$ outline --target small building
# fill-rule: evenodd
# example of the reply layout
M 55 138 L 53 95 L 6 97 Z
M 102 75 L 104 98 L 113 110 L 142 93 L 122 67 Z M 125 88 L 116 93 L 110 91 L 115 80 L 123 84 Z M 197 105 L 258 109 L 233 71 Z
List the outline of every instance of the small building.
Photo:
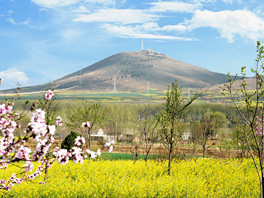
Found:
M 135 137 L 136 136 L 130 133 L 125 133 L 127 134 L 123 134 L 119 137 L 119 141 L 122 142 L 132 143 Z
M 182 134 L 182 138 L 184 141 L 188 141 L 190 134 L 189 132 L 186 132 Z
M 108 135 L 104 134 L 103 130 L 101 129 L 100 128 L 96 134 L 91 134 L 91 140 L 94 141 L 109 142 L 111 141 L 111 137 Z

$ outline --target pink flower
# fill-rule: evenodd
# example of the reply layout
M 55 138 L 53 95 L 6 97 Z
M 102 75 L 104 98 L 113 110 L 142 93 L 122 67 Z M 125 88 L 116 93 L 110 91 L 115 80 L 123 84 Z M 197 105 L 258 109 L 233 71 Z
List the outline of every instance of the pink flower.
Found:
M 21 145 L 18 150 L 15 156 L 17 159 L 22 159 L 29 160 L 29 155 L 31 151 L 31 149 L 27 147 L 25 147 L 22 145 Z
M 55 123 L 56 123 L 57 126 L 62 126 L 62 119 L 59 115 L 56 119 L 57 119 Z
M 255 134 L 262 137 L 263 135 L 264 137 L 264 128 L 262 124 L 263 123 L 261 118 L 257 117 L 256 118 L 256 125 L 257 125 L 255 129 L 256 131 L 256 133 Z
M 108 150 L 109 148 L 109 152 L 110 154 L 113 150 L 113 146 L 115 143 L 113 139 L 112 141 L 108 142 L 104 145 Z
M 86 151 L 92 159 L 95 159 L 97 157 L 98 153 L 95 153 L 95 152 L 88 149 Z M 100 149 L 99 150 L 100 152 Z
M 15 183 L 20 184 L 22 183 L 22 179 L 20 178 L 16 178 L 15 181 Z
M 47 93 L 45 94 L 45 98 L 48 100 L 52 99 L 53 95 L 54 97 L 54 92 L 53 91 L 49 89 Z
M 71 154 L 67 152 L 67 149 L 60 149 L 57 147 L 55 151 L 54 153 L 53 151 L 53 154 L 56 158 L 59 163 L 63 165 L 67 164 L 69 160 L 70 155 Z
M 113 150 L 113 146 L 111 145 L 109 149 L 109 153 L 111 153 Z
M 56 129 L 55 125 L 49 125 L 48 127 L 50 135 L 54 135 L 56 130 Z
M 31 172 L 34 166 L 33 163 L 32 163 L 28 161 L 24 164 L 25 172 Z
M 73 156 L 73 162 L 76 163 L 80 162 L 82 165 L 83 160 L 82 151 L 82 149 L 78 147 L 74 147 L 72 148 L 73 150 L 72 154 Z
M 82 137 L 78 136 L 75 140 L 75 144 L 76 146 L 80 146 L 85 143 L 85 139 Z
M 84 122 L 83 124 L 82 122 L 82 127 L 86 127 L 85 128 L 87 127 L 90 128 L 90 123 L 88 122 Z
M 0 184 L 3 185 L 7 182 L 4 180 L 0 180 Z

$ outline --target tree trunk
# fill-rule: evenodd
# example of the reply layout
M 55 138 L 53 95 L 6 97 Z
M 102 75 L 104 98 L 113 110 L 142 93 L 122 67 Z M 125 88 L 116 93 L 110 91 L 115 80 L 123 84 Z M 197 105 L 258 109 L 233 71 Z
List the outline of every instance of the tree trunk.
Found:
M 44 181 L 47 181 L 48 177 L 48 169 L 49 157 L 49 153 L 47 153 L 46 156 L 45 170 L 45 174 Z
M 169 152 L 169 156 L 168 169 L 168 174 L 169 176 L 171 172 L 171 168 L 172 154 L 172 145 L 170 145 Z
M 261 187 L 261 198 L 264 198 L 264 176 L 262 172 L 262 176 Z
M 115 123 L 115 141 L 117 142 L 118 139 L 117 134 L 117 123 Z
M 203 146 L 203 159 L 205 156 L 205 146 Z
M 145 160 L 147 163 L 149 152 L 150 154 L 150 148 L 148 151 L 147 149 Z
M 168 175 L 170 175 L 171 163 L 171 153 L 169 151 L 169 156 L 168 169 Z
M 89 150 L 91 150 L 91 132 L 89 128 L 88 131 L 89 144 L 88 147 L 89 145 Z

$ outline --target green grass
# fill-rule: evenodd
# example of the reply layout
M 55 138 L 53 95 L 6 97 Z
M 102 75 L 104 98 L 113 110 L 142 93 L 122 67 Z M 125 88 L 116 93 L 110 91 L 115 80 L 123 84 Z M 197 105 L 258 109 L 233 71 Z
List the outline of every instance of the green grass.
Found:
M 96 102 L 100 101 L 101 102 L 107 102 L 111 103 L 116 102 L 121 102 L 128 103 L 133 102 L 144 103 L 149 102 L 160 103 L 164 102 L 164 96 L 165 90 L 149 90 L 149 95 L 145 92 L 121 92 L 117 93 L 105 92 L 98 92 L 76 91 L 63 91 L 59 90 L 55 92 L 57 100 L 87 100 Z M 219 92 L 204 92 L 201 97 L 198 98 L 197 102 L 201 103 L 205 102 L 210 101 L 210 103 L 221 103 L 223 100 L 229 103 L 231 102 L 229 97 L 224 96 Z M 20 100 L 36 100 L 43 95 L 44 92 L 40 93 L 26 94 L 20 94 Z M 10 99 L 15 95 L 9 93 L 5 95 L 0 95 L 0 101 L 4 101 L 6 97 Z M 183 98 L 187 99 L 189 93 L 184 89 L 182 93 Z M 196 91 L 199 92 L 199 90 Z
M 109 160 L 113 161 L 116 160 L 135 160 L 135 154 L 129 153 L 102 153 L 102 154 L 100 158 L 102 160 Z M 168 159 L 168 155 L 164 154 L 150 154 L 148 157 L 149 160 L 163 160 Z M 173 155 L 173 159 L 182 160 L 184 159 L 184 156 L 179 154 L 175 155 Z M 139 154 L 138 156 L 138 160 L 145 160 L 146 154 Z M 185 155 L 185 158 L 188 159 L 193 158 L 193 157 L 192 155 Z M 194 157 L 196 158 L 198 158 L 203 157 L 199 155 L 195 155 Z

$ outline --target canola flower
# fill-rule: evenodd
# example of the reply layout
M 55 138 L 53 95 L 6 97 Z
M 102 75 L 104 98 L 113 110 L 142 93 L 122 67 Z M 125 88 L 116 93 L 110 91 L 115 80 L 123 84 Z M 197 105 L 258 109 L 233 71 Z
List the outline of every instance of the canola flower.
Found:
M 258 178 L 254 166 L 251 159 L 236 160 L 210 159 L 199 159 L 196 161 L 192 160 L 188 161 L 173 162 L 173 164 L 170 177 L 167 173 L 167 162 L 147 161 L 138 161 L 135 163 L 132 161 L 104 161 L 96 160 L 94 161 L 84 160 L 83 164 L 76 164 L 70 161 L 65 167 L 56 162 L 50 170 L 49 174 L 49 178 L 44 185 L 39 185 L 44 176 L 40 176 L 33 181 L 14 186 L 7 194 L 1 193 L 0 197 L 7 197 L 11 196 L 18 197 L 199 197 L 259 197 Z M 12 166 L 8 171 L 0 170 L 1 177 L 8 178 L 9 174 L 17 170 L 17 166 Z

